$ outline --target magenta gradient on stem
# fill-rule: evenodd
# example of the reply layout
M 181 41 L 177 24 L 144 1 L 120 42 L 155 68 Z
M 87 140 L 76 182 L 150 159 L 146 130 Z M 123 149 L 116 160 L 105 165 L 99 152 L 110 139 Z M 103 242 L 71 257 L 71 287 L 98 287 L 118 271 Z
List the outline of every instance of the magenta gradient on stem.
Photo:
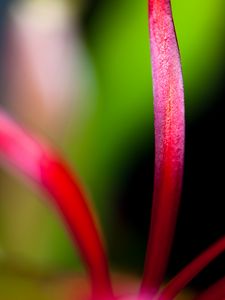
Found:
M 149 293 L 156 293 L 161 285 L 165 272 L 174 232 L 181 191 L 183 172 L 184 144 L 184 100 L 183 85 L 180 58 L 173 22 L 171 8 L 169 0 L 149 0 L 149 20 L 152 68 L 154 101 L 155 133 L 155 167 L 154 188 L 150 235 L 148 243 L 144 276 L 141 290 L 142 294 Z

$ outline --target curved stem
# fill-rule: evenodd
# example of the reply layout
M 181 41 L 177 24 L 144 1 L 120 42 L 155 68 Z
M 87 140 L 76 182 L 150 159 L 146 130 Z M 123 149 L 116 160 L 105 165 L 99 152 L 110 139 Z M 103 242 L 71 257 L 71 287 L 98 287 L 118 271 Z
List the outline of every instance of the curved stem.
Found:
M 174 299 L 177 294 L 206 266 L 214 259 L 224 251 L 225 251 L 225 237 L 223 237 L 204 252 L 183 269 L 175 278 L 170 281 L 157 298 L 157 300 L 165 300 Z
M 149 18 L 152 70 L 154 95 L 155 155 L 155 165 L 154 188 L 150 236 L 148 242 L 144 275 L 141 290 L 141 294 L 156 294 L 162 282 L 164 274 L 166 269 L 175 227 L 177 212 L 179 205 L 183 173 L 184 139 L 184 102 L 183 85 L 180 58 L 173 22 L 171 8 L 169 0 L 149 0 Z
M 1 161 L 9 163 L 17 169 L 35 182 L 39 184 L 40 188 L 48 194 L 52 200 L 53 204 L 60 213 L 63 220 L 69 230 L 73 241 L 78 248 L 89 272 L 92 281 L 93 295 L 94 299 L 112 298 L 112 292 L 106 255 L 101 238 L 94 219 L 92 210 L 88 206 L 86 198 L 80 184 L 68 167 L 58 155 L 53 150 L 18 126 L 11 118 L 0 109 L 0 151 Z

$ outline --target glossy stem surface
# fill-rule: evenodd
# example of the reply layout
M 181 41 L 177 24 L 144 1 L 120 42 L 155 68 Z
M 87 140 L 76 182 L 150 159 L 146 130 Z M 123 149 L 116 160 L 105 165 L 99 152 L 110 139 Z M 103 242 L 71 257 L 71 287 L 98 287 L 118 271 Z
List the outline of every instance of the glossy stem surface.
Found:
M 112 292 L 106 255 L 101 238 L 94 219 L 93 212 L 89 207 L 86 197 L 77 179 L 68 167 L 54 150 L 38 139 L 32 136 L 22 128 L 6 114 L 0 109 L 0 154 L 1 162 L 10 164 L 16 169 L 34 181 L 50 198 L 52 203 L 56 208 L 60 214 L 69 231 L 75 246 L 78 246 L 81 255 L 90 275 L 93 289 L 93 298 L 97 300 L 102 299 L 112 299 Z
M 158 290 L 162 282 L 166 268 L 173 238 L 182 185 L 183 169 L 184 143 L 184 133 L 185 129 L 184 118 L 184 101 L 183 84 L 180 58 L 172 16 L 170 0 L 149 0 L 149 22 L 153 86 L 154 98 L 155 152 L 155 167 L 154 182 L 153 205 L 151 219 L 151 226 L 147 249 L 144 276 L 141 289 L 141 295 L 148 294 L 154 295 Z

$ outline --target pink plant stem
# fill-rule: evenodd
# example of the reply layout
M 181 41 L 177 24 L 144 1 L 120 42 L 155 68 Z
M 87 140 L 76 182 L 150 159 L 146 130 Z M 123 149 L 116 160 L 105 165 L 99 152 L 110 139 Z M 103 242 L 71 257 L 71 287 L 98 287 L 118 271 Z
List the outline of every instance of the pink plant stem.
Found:
M 173 22 L 170 1 L 168 0 L 149 0 L 149 19 L 152 69 L 154 97 L 155 137 L 155 169 L 154 186 L 153 203 L 150 236 L 148 243 L 144 275 L 141 290 L 141 294 L 155 294 L 158 290 L 163 279 L 167 264 L 173 238 L 182 185 L 183 169 L 184 143 L 184 100 L 183 85 L 180 58 Z
M 64 222 L 69 230 L 73 241 L 78 248 L 89 272 L 91 278 L 93 291 L 93 298 L 98 300 L 103 298 L 112 299 L 112 293 L 107 261 L 105 252 L 101 238 L 96 226 L 92 212 L 88 205 L 82 189 L 77 179 L 72 174 L 67 166 L 55 152 L 43 143 L 39 141 L 21 128 L 7 115 L 0 109 L 0 156 L 3 162 L 10 163 L 18 170 L 38 184 L 48 195 L 52 200 L 53 204 L 57 209 L 61 215 Z
M 167 285 L 156 299 L 159 300 L 169 300 L 174 299 L 179 292 L 202 270 L 204 268 L 214 259 L 224 251 L 225 251 L 225 237 L 223 237 L 204 252 L 188 265 L 173 279 Z M 208 299 L 215 300 L 214 296 L 213 298 L 205 298 Z
M 225 277 L 223 277 L 223 278 L 214 284 L 205 291 L 196 297 L 195 300 L 224 300 L 225 298 Z

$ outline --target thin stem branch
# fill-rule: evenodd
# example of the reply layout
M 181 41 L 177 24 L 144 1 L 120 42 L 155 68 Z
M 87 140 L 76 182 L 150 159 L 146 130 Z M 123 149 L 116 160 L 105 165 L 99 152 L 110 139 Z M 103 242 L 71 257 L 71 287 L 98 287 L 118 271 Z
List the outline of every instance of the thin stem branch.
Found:
M 225 251 L 225 237 L 223 237 L 204 252 L 201 254 L 181 271 L 175 278 L 171 280 L 168 284 L 162 291 L 157 298 L 157 300 L 165 300 L 174 299 L 177 294 L 204 268 L 213 260 L 218 256 L 224 251 Z M 213 299 L 215 298 L 210 298 Z

